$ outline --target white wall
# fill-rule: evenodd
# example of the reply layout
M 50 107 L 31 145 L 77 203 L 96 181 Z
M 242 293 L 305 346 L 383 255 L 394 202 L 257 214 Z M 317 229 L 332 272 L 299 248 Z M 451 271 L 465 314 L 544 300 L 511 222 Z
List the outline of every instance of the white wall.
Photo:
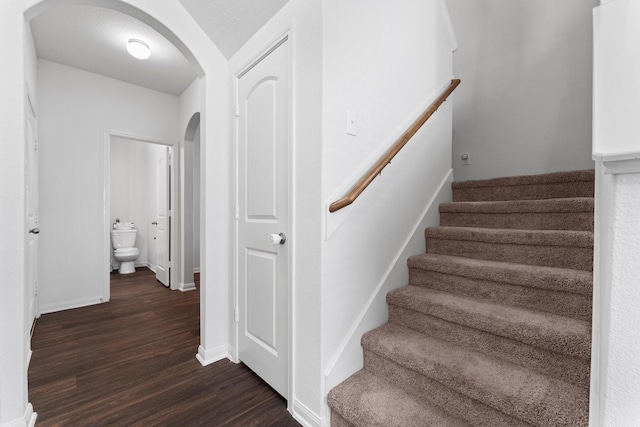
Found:
M 598 167 L 601 172 L 598 176 L 600 193 L 598 199 L 596 214 L 596 286 L 594 290 L 594 321 L 592 351 L 592 371 L 590 407 L 590 425 L 606 427 L 635 426 L 640 423 L 640 368 L 638 361 L 640 342 L 637 335 L 640 328 L 640 291 L 637 286 L 640 281 L 640 270 L 637 263 L 640 258 L 640 223 L 637 218 L 640 207 L 640 167 L 633 173 L 617 173 L 614 168 Z
M 370 328 L 386 322 L 387 312 L 384 296 L 387 291 L 407 284 L 406 256 L 424 251 L 423 227 L 438 224 L 436 199 L 446 201 L 451 170 L 452 102 L 447 101 L 382 173 L 353 204 L 335 213 L 328 213 L 328 205 L 346 194 L 368 167 L 380 159 L 384 153 L 430 105 L 450 83 L 452 78 L 452 52 L 456 47 L 445 4 L 438 0 L 406 0 L 402 6 L 383 0 L 369 2 L 364 9 L 361 2 L 353 0 L 330 0 L 325 2 L 324 18 L 323 151 L 323 214 L 326 220 L 322 256 L 322 273 L 323 361 L 328 389 L 362 366 L 362 349 L 357 345 L 363 319 Z M 347 114 L 349 110 L 355 112 L 357 119 L 357 136 L 346 135 Z M 405 254 L 404 249 L 411 241 L 413 253 Z
M 184 190 L 180 196 L 180 202 L 184 233 L 182 237 L 184 250 L 181 256 L 182 269 L 181 288 L 187 284 L 194 285 L 193 270 L 200 270 L 200 209 L 202 205 L 200 198 L 201 163 L 200 152 L 200 130 L 199 119 L 193 117 L 202 112 L 202 83 L 200 79 L 195 79 L 179 98 L 179 120 L 181 143 L 180 157 L 182 186 Z M 197 126 L 196 130 L 191 128 Z
M 44 60 L 39 60 L 38 79 L 40 110 L 39 130 L 40 140 L 40 223 L 42 232 L 40 236 L 40 296 L 41 312 L 47 312 L 101 302 L 103 298 L 104 268 L 109 259 L 104 259 L 104 246 L 107 232 L 104 228 L 105 131 L 115 131 L 131 135 L 166 141 L 178 141 L 178 97 L 154 91 Z
M 156 226 L 151 223 L 157 219 L 156 203 L 157 195 L 157 184 L 156 167 L 158 159 L 166 152 L 167 146 L 133 140 L 121 137 L 113 136 L 110 143 L 110 224 L 114 223 L 117 217 L 122 222 L 134 222 L 138 231 L 136 237 L 135 247 L 140 250 L 140 255 L 135 261 L 135 266 L 148 266 L 155 270 L 157 263 L 155 245 Z M 113 247 L 111 252 L 111 261 L 115 270 L 119 267 L 119 262 L 113 256 Z
M 463 81 L 455 102 L 453 160 L 455 181 L 580 169 L 594 168 L 591 156 L 592 36 L 592 8 L 598 4 L 598 0 L 482 0 L 447 0 L 459 45 L 454 57 L 454 74 Z M 460 157 L 462 153 L 471 153 L 471 164 L 463 167 Z
M 640 132 L 640 121 L 637 114 L 640 109 L 640 57 L 638 53 L 640 36 L 640 26 L 637 21 L 640 17 L 640 6 L 637 1 L 617 0 L 600 7 L 594 13 L 595 44 L 594 81 L 594 128 L 593 153 L 599 160 L 630 159 L 638 158 L 638 136 Z
M 35 421 L 32 406 L 28 403 L 27 388 L 27 376 L 29 344 L 28 332 L 32 319 L 27 319 L 27 310 L 25 262 L 26 229 L 24 165 L 25 157 L 25 82 L 29 86 L 37 112 L 36 56 L 30 29 L 25 26 L 20 2 L 2 2 L 0 6 L 0 27 L 2 31 L 0 42 L 3 65 L 0 69 L 0 132 L 3 136 L 0 146 L 0 220 L 4 226 L 0 230 L 0 270 L 3 276 L 3 284 L 0 288 L 0 426 L 12 424 L 18 427 Z
M 292 192 L 292 232 L 287 244 L 291 244 L 292 270 L 291 294 L 293 299 L 291 362 L 293 366 L 292 386 L 289 406 L 295 417 L 305 425 L 312 426 L 324 425 L 324 395 L 322 391 L 321 336 L 320 300 L 321 296 L 320 268 L 321 262 L 321 186 L 320 177 L 322 138 L 322 23 L 323 7 L 322 2 L 315 0 L 292 0 L 230 59 L 231 73 L 236 73 L 258 57 L 273 42 L 288 30 L 290 35 L 292 100 L 293 174 L 291 178 Z M 233 88 L 233 78 L 228 82 Z
M 590 410 L 590 425 L 607 427 L 634 426 L 640 424 L 640 366 L 637 361 L 640 350 L 637 332 L 640 327 L 640 291 L 637 285 L 640 281 L 638 262 L 640 255 L 640 223 L 637 218 L 640 207 L 640 151 L 638 120 L 640 113 L 640 74 L 640 34 L 637 23 L 640 18 L 640 7 L 636 1 L 610 0 L 594 11 L 594 124 L 593 157 L 596 161 L 596 199 L 594 316 L 592 352 Z
M 201 208 L 202 204 L 200 199 L 201 195 L 200 189 L 201 171 L 200 151 L 201 137 L 200 126 L 198 125 L 193 143 L 194 145 L 194 151 L 193 172 L 192 176 L 193 182 L 193 217 L 192 222 L 193 226 L 192 230 L 193 236 L 193 268 L 194 272 L 199 272 L 201 263 L 200 250 L 201 241 L 200 234 Z

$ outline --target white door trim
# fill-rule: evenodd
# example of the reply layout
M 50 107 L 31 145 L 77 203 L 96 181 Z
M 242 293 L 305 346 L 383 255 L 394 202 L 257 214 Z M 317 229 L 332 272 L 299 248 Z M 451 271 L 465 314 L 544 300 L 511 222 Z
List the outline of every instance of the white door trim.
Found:
M 293 69 L 291 57 L 292 49 L 290 45 L 288 66 L 289 70 L 289 104 L 288 119 L 289 125 L 288 152 L 288 185 L 287 194 L 289 201 L 289 222 L 288 229 L 284 232 L 287 237 L 287 245 L 289 245 L 288 260 L 288 305 L 287 309 L 288 329 L 287 333 L 288 361 L 287 373 L 288 377 L 288 396 L 284 396 L 288 403 L 288 407 L 291 408 L 294 394 L 293 390 L 294 366 L 294 342 L 293 338 L 294 318 L 293 314 L 295 305 L 294 294 L 294 258 L 296 237 L 293 233 L 295 221 L 294 172 L 294 165 L 293 110 Z M 239 205 L 238 194 L 238 163 L 239 159 L 238 152 L 238 117 L 234 115 L 233 126 L 233 155 L 232 168 L 234 204 L 233 260 L 232 278 L 234 285 L 231 303 L 230 320 L 233 325 L 231 348 L 232 361 L 239 363 L 238 343 L 239 339 L 239 326 L 237 314 L 239 310 L 238 295 L 239 291 L 238 274 L 238 220 L 236 213 Z M 239 79 L 263 59 L 277 48 L 291 39 L 290 28 L 287 29 L 263 48 L 233 74 L 233 94 L 231 112 L 235 111 L 238 104 Z
M 180 268 L 177 256 L 182 252 L 180 236 L 182 232 L 180 219 L 181 209 L 179 204 L 181 189 L 179 162 L 180 142 L 174 141 L 162 140 L 150 137 L 140 136 L 114 130 L 105 130 L 103 140 L 104 151 L 103 210 L 103 270 L 102 274 L 103 280 L 103 295 L 100 302 L 108 302 L 110 298 L 110 274 L 107 262 L 110 258 L 111 244 L 109 231 L 111 227 L 110 220 L 110 168 L 111 162 L 110 155 L 111 137 L 119 137 L 146 143 L 150 143 L 172 147 L 171 164 L 172 173 L 171 186 L 172 224 L 174 232 L 170 235 L 170 257 L 172 261 L 170 280 L 172 290 L 179 286 Z

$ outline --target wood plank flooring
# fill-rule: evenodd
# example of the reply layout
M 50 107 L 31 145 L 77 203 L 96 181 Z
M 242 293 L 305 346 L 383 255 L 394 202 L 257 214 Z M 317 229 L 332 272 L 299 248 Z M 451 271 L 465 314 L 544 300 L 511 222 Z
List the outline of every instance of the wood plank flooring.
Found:
M 109 303 L 44 315 L 37 321 L 32 341 L 33 355 L 29 371 L 29 399 L 38 415 L 37 426 L 199 426 L 300 426 L 287 411 L 285 400 L 245 366 L 224 360 L 203 368 L 195 358 L 199 340 L 199 291 L 186 292 L 172 291 L 161 285 L 150 270 L 138 267 L 136 273 L 125 275 L 111 274 L 111 299 Z

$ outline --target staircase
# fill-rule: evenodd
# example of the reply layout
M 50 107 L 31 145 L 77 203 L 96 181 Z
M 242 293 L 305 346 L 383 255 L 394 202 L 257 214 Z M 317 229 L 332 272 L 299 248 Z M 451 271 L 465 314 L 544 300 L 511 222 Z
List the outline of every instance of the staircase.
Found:
M 426 229 L 427 253 L 409 258 L 409 285 L 388 293 L 389 323 L 363 335 L 364 368 L 333 389 L 328 396 L 332 427 L 359 426 L 487 426 L 588 426 L 593 247 L 594 173 L 590 170 L 453 183 L 453 203 L 440 205 L 441 227 Z

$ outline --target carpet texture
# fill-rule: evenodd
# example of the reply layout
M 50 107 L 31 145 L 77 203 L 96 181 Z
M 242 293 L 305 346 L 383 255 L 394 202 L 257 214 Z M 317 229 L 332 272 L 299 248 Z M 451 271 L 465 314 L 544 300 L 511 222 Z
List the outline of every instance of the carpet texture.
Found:
M 409 285 L 388 293 L 389 322 L 363 335 L 364 368 L 330 391 L 331 425 L 335 427 L 398 426 L 587 426 L 591 337 L 594 171 L 569 172 L 453 183 L 453 202 L 440 205 L 441 226 L 425 230 L 427 252 L 408 259 Z

